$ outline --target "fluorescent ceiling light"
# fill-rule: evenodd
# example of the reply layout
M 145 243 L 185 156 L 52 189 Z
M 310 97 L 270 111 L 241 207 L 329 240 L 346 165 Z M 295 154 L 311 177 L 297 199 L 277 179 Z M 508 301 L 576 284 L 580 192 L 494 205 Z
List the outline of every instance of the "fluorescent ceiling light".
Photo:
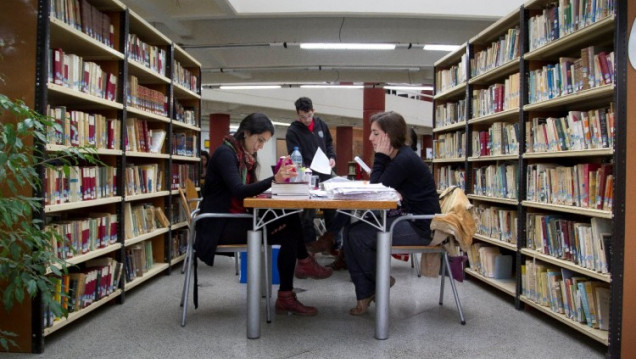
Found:
M 315 89 L 326 88 L 349 89 L 361 89 L 365 86 L 361 85 L 301 85 L 300 88 L 311 88 Z
M 433 86 L 384 86 L 384 89 L 393 90 L 409 90 L 418 91 L 429 90 L 433 90 Z
M 277 121 L 272 121 L 272 124 L 276 125 L 281 126 L 289 127 L 290 125 L 290 123 L 281 122 Z
M 458 49 L 462 46 L 460 45 L 445 45 L 431 44 L 427 44 L 423 46 L 423 50 L 436 51 L 453 51 Z
M 300 46 L 301 49 L 313 49 L 336 50 L 394 50 L 396 46 L 395 44 L 381 43 L 301 43 Z
M 219 89 L 224 90 L 238 90 L 259 89 L 277 89 L 281 88 L 281 85 L 239 85 L 235 86 L 229 85 L 224 85 L 219 87 Z

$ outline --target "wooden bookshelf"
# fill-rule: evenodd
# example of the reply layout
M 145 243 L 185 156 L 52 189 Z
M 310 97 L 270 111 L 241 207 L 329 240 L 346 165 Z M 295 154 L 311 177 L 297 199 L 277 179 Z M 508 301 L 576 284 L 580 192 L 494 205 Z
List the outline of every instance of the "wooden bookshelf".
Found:
M 517 212 L 517 245 L 479 234 L 474 235 L 474 241 L 496 246 L 516 254 L 515 266 L 516 278 L 505 285 L 481 275 L 470 268 L 466 269 L 468 275 L 515 297 L 515 305 L 519 310 L 528 305 L 608 346 L 608 357 L 618 357 L 625 342 L 620 340 L 626 329 L 620 325 L 628 318 L 623 314 L 623 274 L 631 267 L 624 265 L 623 249 L 626 245 L 624 228 L 626 211 L 620 203 L 626 203 L 626 153 L 626 109 L 628 81 L 626 76 L 625 37 L 631 20 L 625 21 L 627 9 L 636 15 L 636 6 L 622 2 L 614 4 L 615 8 L 607 18 L 596 14 L 596 21 L 569 33 L 561 34 L 559 38 L 529 52 L 529 25 L 531 17 L 545 15 L 543 9 L 560 4 L 550 0 L 531 0 L 517 11 L 503 17 L 469 40 L 466 51 L 471 57 L 488 47 L 512 28 L 520 27 L 519 58 L 506 61 L 493 68 L 482 65 L 482 70 L 476 72 L 469 60 L 466 82 L 442 91 L 436 86 L 433 109 L 434 124 L 433 133 L 435 137 L 455 131 L 466 131 L 466 143 L 463 156 L 458 158 L 436 158 L 432 160 L 434 178 L 445 181 L 456 172 L 462 172 L 468 198 L 480 204 L 480 210 L 498 209 Z M 598 281 L 610 285 L 610 332 L 590 328 L 584 323 L 577 323 L 531 301 L 515 290 L 522 287 L 522 266 L 527 258 L 550 266 L 569 270 L 592 281 Z M 526 216 L 537 214 L 560 216 L 583 224 L 590 223 L 593 218 L 612 221 L 611 242 L 612 254 L 608 260 L 612 273 L 602 273 L 526 248 L 527 229 Z M 543 163 L 572 168 L 580 163 L 612 164 L 613 186 L 613 206 L 611 210 L 552 204 L 527 199 L 529 166 Z M 559 64 L 560 58 L 581 58 L 581 49 L 593 46 L 607 53 L 613 52 L 613 82 L 586 89 L 579 87 L 571 93 L 529 104 L 530 83 L 528 74 L 549 64 Z M 614 129 L 607 128 L 609 146 L 602 142 L 586 145 L 581 149 L 544 152 L 534 152 L 526 148 L 527 134 L 534 122 L 526 124 L 536 118 L 563 118 L 571 111 L 578 113 L 608 109 L 611 102 L 613 107 Z M 492 164 L 517 164 L 518 186 L 517 200 L 480 195 L 473 193 L 475 169 Z M 480 116 L 473 114 L 473 91 L 486 89 L 516 73 L 521 74 L 519 105 L 502 111 Z M 518 127 L 517 137 L 518 151 L 494 155 L 473 155 L 472 131 L 488 131 L 494 123 L 507 123 Z M 435 126 L 436 106 L 465 99 L 467 121 L 447 126 Z M 465 52 L 461 49 L 446 56 L 435 64 L 435 72 L 447 70 L 460 61 Z M 614 133 L 613 142 L 609 138 L 611 129 Z M 448 183 L 438 184 L 438 191 Z M 627 319 L 633 328 L 634 321 Z
M 15 321 L 30 333 L 19 341 L 21 350 L 39 353 L 44 351 L 44 337 L 70 325 L 108 303 L 123 299 L 123 293 L 169 269 L 170 250 L 169 239 L 173 228 L 161 228 L 129 240 L 125 239 L 126 222 L 124 209 L 126 205 L 141 206 L 148 204 L 166 209 L 173 203 L 170 188 L 172 182 L 186 179 L 173 174 L 171 164 L 173 160 L 199 167 L 199 141 L 193 144 L 193 157 L 171 156 L 171 139 L 173 128 L 185 132 L 200 134 L 201 88 L 201 71 L 199 62 L 119 0 L 86 0 L 104 22 L 109 21 L 112 28 L 91 29 L 92 35 L 65 22 L 64 17 L 69 18 L 77 14 L 58 16 L 64 10 L 54 8 L 60 3 L 52 0 L 27 0 L 11 3 L 0 13 L 0 20 L 8 24 L 7 37 L 13 32 L 19 33 L 22 40 L 16 49 L 21 58 L 3 58 L 1 73 L 8 73 L 6 66 L 10 66 L 11 76 L 7 76 L 7 95 L 12 98 L 23 98 L 26 104 L 43 114 L 47 114 L 47 106 L 92 115 L 99 114 L 109 124 L 117 120 L 121 128 L 118 149 L 100 148 L 79 151 L 97 155 L 106 167 L 117 169 L 116 190 L 111 197 L 49 205 L 45 205 L 41 220 L 51 216 L 53 222 L 65 219 L 78 220 L 91 212 L 117 215 L 117 242 L 68 259 L 66 264 L 82 270 L 88 260 L 110 257 L 121 263 L 126 262 L 126 248 L 151 241 L 154 266 L 142 277 L 126 283 L 124 279 L 113 293 L 45 328 L 45 314 L 39 297 L 30 305 L 30 311 L 17 312 Z M 74 79 L 59 78 L 54 73 L 49 75 L 49 68 L 55 70 L 56 61 L 49 49 L 56 50 L 58 54 L 76 55 L 86 62 L 92 62 L 105 74 L 116 80 L 116 91 L 108 93 L 106 89 L 81 88 Z M 126 121 L 132 118 L 145 122 L 147 126 L 139 131 L 165 130 L 166 135 L 161 154 L 125 149 Z M 163 177 L 159 182 L 163 185 L 156 192 L 126 196 L 125 164 L 139 166 L 156 164 Z M 154 62 L 149 65 L 136 61 L 127 43 L 131 33 L 146 45 L 157 48 L 157 56 L 163 60 L 160 66 Z M 138 108 L 127 101 L 132 77 L 124 78 L 123 74 L 136 77 L 137 83 L 153 93 L 159 106 L 149 107 L 146 100 L 137 102 Z M 175 79 L 172 70 L 177 61 L 188 70 L 189 88 Z M 189 124 L 176 117 L 174 98 L 191 111 Z M 55 142 L 41 144 L 42 150 L 50 154 L 58 151 L 73 150 L 71 146 L 61 145 Z M 187 172 L 198 181 L 198 171 Z M 163 109 L 159 97 L 165 97 Z M 34 195 L 44 198 L 43 192 Z M 32 66 L 26 59 L 34 59 Z

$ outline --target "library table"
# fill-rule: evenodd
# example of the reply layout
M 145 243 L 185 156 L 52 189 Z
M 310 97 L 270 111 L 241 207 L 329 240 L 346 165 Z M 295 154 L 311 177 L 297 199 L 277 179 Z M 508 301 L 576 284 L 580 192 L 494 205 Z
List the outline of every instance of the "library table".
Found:
M 376 299 L 376 315 L 375 338 L 382 340 L 388 338 L 389 318 L 389 307 L 391 239 L 386 227 L 387 210 L 397 208 L 397 202 L 393 200 L 378 200 L 356 199 L 338 200 L 316 197 L 305 199 L 284 199 L 260 197 L 244 198 L 244 207 L 253 209 L 254 213 L 253 222 L 253 230 L 248 231 L 247 298 L 247 337 L 251 339 L 260 338 L 260 314 L 261 276 L 259 272 L 261 268 L 261 258 L 260 253 L 261 247 L 262 229 L 268 224 L 280 218 L 300 212 L 304 209 L 333 209 L 369 224 L 378 229 L 377 240 Z

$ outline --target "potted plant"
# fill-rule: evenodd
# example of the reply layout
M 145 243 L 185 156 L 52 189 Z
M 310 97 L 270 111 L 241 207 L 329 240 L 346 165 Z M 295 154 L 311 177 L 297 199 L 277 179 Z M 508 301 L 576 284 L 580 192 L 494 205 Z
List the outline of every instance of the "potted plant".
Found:
M 39 295 L 45 308 L 58 317 L 65 314 L 60 303 L 54 300 L 55 286 L 52 276 L 60 276 L 67 271 L 65 261 L 58 258 L 53 250 L 52 240 L 61 243 L 64 239 L 52 231 L 45 228 L 42 219 L 43 199 L 33 194 L 42 193 L 43 179 L 39 171 L 46 166 L 62 166 L 68 175 L 71 166 L 81 160 L 87 163 L 98 163 L 94 148 L 72 147 L 53 153 L 45 153 L 32 143 L 46 143 L 47 130 L 61 130 L 61 126 L 50 119 L 34 111 L 20 101 L 13 101 L 0 93 L 0 145 L 0 297 L 6 312 L 10 312 L 15 303 L 22 303 L 27 295 L 32 298 Z M 16 335 L 0 325 L 0 352 L 16 346 L 14 339 Z

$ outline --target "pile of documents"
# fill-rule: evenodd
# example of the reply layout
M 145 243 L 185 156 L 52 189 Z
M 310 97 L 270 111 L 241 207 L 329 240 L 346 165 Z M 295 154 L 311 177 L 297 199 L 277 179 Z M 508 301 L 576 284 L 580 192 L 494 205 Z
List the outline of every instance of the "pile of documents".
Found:
M 379 183 L 375 184 L 372 184 L 367 181 L 334 181 L 331 180 L 323 182 L 324 189 L 327 193 L 329 198 L 337 199 L 360 200 L 399 200 L 399 195 L 397 191 L 392 188 L 383 185 Z

